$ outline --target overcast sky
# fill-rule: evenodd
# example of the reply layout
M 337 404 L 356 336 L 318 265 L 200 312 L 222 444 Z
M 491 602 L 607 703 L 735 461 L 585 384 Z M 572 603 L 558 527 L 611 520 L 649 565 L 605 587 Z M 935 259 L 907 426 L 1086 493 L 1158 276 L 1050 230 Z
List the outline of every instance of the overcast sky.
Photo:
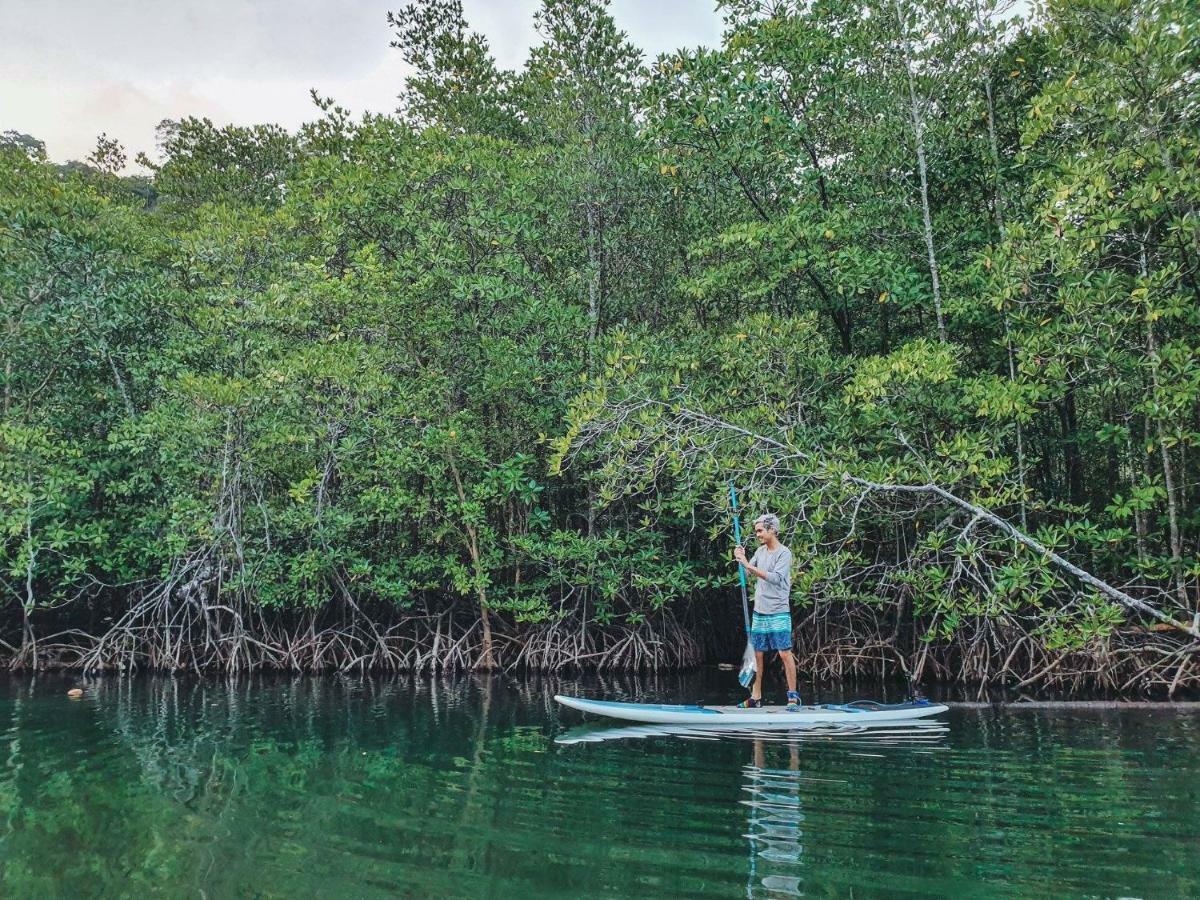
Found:
M 138 150 L 154 151 L 154 128 L 161 119 L 205 115 L 219 124 L 276 122 L 290 128 L 315 117 L 308 93 L 312 87 L 356 112 L 393 110 L 406 73 L 398 51 L 390 48 L 386 12 L 404 6 L 404 0 L 87 0 L 0 0 L 0 131 L 12 129 L 42 139 L 54 161 L 86 157 L 101 131 L 125 144 L 131 156 Z M 680 46 L 718 45 L 722 24 L 711 0 L 612 0 L 611 10 L 619 26 L 650 58 Z M 531 21 L 539 0 L 463 0 L 470 27 L 485 34 L 501 68 L 518 68 L 538 38 Z

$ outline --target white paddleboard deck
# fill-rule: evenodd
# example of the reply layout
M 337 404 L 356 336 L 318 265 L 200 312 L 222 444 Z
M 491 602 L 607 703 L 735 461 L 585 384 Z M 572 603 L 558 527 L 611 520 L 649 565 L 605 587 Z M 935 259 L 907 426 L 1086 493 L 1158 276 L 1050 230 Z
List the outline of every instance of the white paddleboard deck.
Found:
M 827 704 L 815 706 L 802 706 L 791 711 L 783 706 L 771 706 L 749 709 L 730 706 L 670 705 L 597 700 L 556 695 L 555 700 L 564 706 L 586 713 L 641 723 L 693 725 L 721 728 L 770 725 L 778 727 L 833 723 L 861 723 L 910 720 L 945 713 L 948 707 L 926 701 L 889 705 L 859 700 L 852 704 Z

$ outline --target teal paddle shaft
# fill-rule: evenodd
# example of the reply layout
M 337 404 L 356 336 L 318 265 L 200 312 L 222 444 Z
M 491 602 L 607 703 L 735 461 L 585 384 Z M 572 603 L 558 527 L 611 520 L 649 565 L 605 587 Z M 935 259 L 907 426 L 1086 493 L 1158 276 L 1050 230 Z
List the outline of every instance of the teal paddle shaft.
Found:
M 747 581 L 745 569 L 740 562 L 738 566 L 740 588 L 743 607 L 745 629 L 747 636 L 747 641 L 742 663 L 738 678 L 743 687 L 748 687 L 753 682 L 756 675 L 756 662 L 755 653 L 750 639 L 751 621 L 748 604 Z M 740 523 L 737 511 L 737 498 L 735 485 L 732 478 L 729 483 L 734 534 L 736 544 L 741 546 L 741 536 Z
M 739 562 L 738 570 L 741 593 L 743 604 L 745 629 L 748 635 L 751 627 L 748 606 L 747 580 L 744 566 Z M 734 535 L 736 544 L 740 546 L 742 542 L 739 518 L 737 512 L 737 504 L 736 489 L 731 479 L 730 486 L 731 506 L 732 510 Z

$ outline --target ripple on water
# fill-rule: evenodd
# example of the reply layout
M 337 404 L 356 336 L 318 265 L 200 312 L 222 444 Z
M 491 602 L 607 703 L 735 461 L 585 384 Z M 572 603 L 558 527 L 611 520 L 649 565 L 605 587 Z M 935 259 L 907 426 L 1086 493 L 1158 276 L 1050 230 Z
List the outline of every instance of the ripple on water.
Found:
M 889 895 L 998 896 L 1200 896 L 1195 867 L 1200 776 L 1196 716 L 1161 714 L 954 711 L 939 720 L 874 728 L 730 731 L 579 724 L 579 717 L 559 716 L 551 695 L 569 688 L 552 680 L 309 679 L 239 682 L 107 680 L 90 685 L 84 700 L 69 703 L 52 684 L 8 681 L 0 695 L 1 894 L 9 896 L 156 894 L 226 896 L 714 896 Z M 682 680 L 651 691 L 630 683 L 612 693 L 635 697 L 705 696 L 705 685 Z

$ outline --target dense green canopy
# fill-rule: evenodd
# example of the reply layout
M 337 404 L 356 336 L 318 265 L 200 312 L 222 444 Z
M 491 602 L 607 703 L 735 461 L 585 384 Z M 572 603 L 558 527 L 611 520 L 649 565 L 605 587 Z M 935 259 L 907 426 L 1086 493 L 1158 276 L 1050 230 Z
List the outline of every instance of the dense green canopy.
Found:
M 389 16 L 397 50 L 414 69 L 394 115 L 357 119 L 317 94 L 315 121 L 293 134 L 274 126 L 222 127 L 189 117 L 163 124 L 151 179 L 122 177 L 125 150 L 103 136 L 88 164 L 51 165 L 37 139 L 7 131 L 0 144 L 0 590 L 8 612 L 5 641 L 14 665 L 285 667 L 515 665 L 661 666 L 691 662 L 739 637 L 724 483 L 736 479 L 752 512 L 777 511 L 797 559 L 797 641 L 811 674 L 881 671 L 956 679 L 1072 678 L 1122 688 L 1200 684 L 1195 635 L 1200 624 L 1200 284 L 1200 18 L 1185 0 L 1053 0 L 1022 21 L 991 0 L 726 1 L 724 44 L 643 59 L 598 0 L 544 0 L 536 21 L 542 40 L 521 71 L 501 71 L 455 0 L 430 0 Z

